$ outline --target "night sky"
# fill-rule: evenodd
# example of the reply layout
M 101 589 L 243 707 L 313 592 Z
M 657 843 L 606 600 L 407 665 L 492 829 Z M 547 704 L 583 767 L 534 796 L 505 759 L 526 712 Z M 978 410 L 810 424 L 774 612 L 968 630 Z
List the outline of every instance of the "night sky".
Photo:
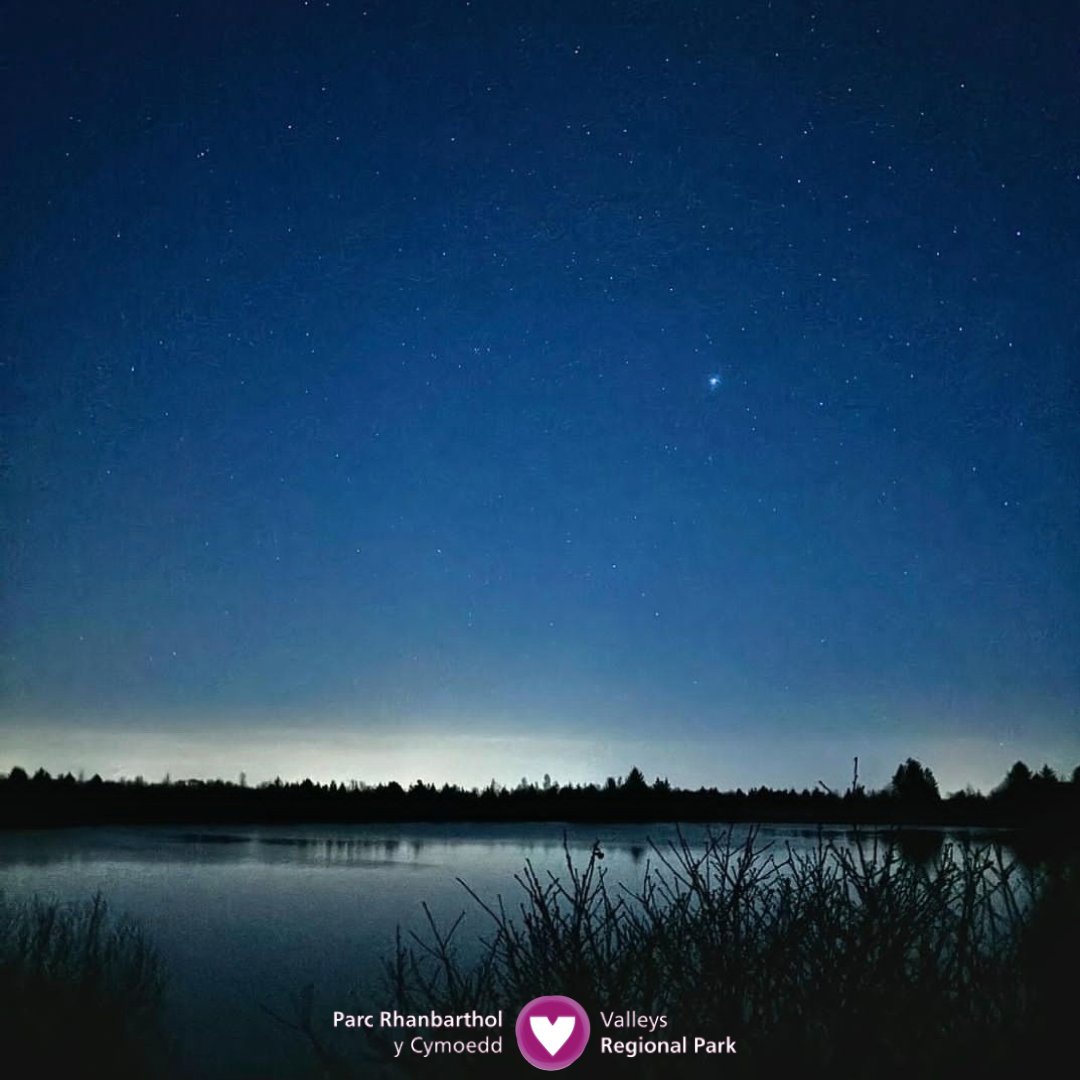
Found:
M 146 775 L 457 781 L 599 780 L 638 765 L 679 785 L 846 784 L 855 754 L 871 787 L 885 783 L 901 757 L 920 756 L 947 789 L 993 786 L 1016 758 L 1070 770 L 1080 757 L 1080 26 L 1075 5 L 925 0 L 857 3 L 450 0 L 40 3 L 3 5 L 4 163 L 2 174 L 3 625 L 0 766 Z

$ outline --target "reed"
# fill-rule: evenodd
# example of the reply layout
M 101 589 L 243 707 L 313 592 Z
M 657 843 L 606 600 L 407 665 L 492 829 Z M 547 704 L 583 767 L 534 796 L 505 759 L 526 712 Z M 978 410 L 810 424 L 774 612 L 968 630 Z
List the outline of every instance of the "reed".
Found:
M 168 1073 L 164 1038 L 160 1025 L 165 979 L 160 957 L 137 925 L 128 919 L 113 917 L 100 894 L 83 903 L 61 904 L 36 898 L 18 903 L 0 897 L 0 1041 L 7 1064 L 21 1066 L 9 1075 L 53 1077 L 100 1075 L 120 1078 L 162 1076 Z
M 464 881 L 462 887 L 490 921 L 477 957 L 457 939 L 462 919 L 443 930 L 427 912 L 427 931 L 401 935 L 385 966 L 386 989 L 401 1012 L 515 1011 L 541 994 L 565 993 L 581 1002 L 593 1018 L 593 1038 L 585 1059 L 593 1074 L 644 1077 L 706 1076 L 718 1069 L 716 1060 L 600 1058 L 596 1048 L 601 1031 L 600 1010 L 667 1015 L 669 1032 L 735 1037 L 740 1055 L 723 1066 L 736 1076 L 885 1077 L 976 1072 L 994 1077 L 1048 1055 L 1056 1034 L 1045 1020 L 1076 971 L 1077 874 L 1025 867 L 1004 857 L 1000 847 L 944 845 L 930 861 L 904 859 L 894 844 L 868 838 L 846 847 L 823 840 L 810 852 L 761 846 L 754 835 L 738 841 L 727 831 L 694 848 L 683 838 L 653 850 L 639 887 L 610 884 L 598 849 L 580 866 L 565 845 L 565 870 L 541 875 L 529 862 L 516 877 L 516 903 L 482 898 Z M 464 1072 L 484 1076 L 485 1063 L 472 1061 Z

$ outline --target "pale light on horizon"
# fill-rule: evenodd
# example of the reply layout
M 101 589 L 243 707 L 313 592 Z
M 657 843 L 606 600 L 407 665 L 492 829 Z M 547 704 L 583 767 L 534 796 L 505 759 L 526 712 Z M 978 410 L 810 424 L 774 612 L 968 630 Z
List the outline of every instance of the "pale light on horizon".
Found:
M 32 772 L 41 766 L 51 773 L 98 774 L 107 779 L 215 779 L 236 780 L 242 772 L 251 785 L 275 779 L 378 783 L 394 780 L 406 786 L 416 781 L 481 788 L 493 780 L 512 788 L 523 778 L 539 783 L 546 772 L 556 783 L 603 783 L 607 776 L 623 776 L 635 765 L 651 780 L 660 775 L 681 788 L 716 787 L 724 791 L 756 786 L 814 788 L 819 780 L 838 791 L 850 784 L 856 741 L 810 732 L 787 736 L 783 761 L 777 760 L 774 737 L 746 733 L 672 736 L 661 745 L 639 736 L 617 739 L 579 734 L 510 735 L 499 731 L 455 733 L 418 729 L 402 733 L 349 731 L 334 727 L 298 729 L 252 726 L 243 730 L 196 730 L 186 727 L 165 730 L 26 728 L 9 734 L 0 753 L 0 772 L 18 765 Z M 943 794 L 970 786 L 986 792 L 999 783 L 1012 763 L 1019 759 L 1036 768 L 1046 763 L 1067 778 L 1080 756 L 1080 749 L 1065 739 L 1009 743 L 972 737 L 877 736 L 859 758 L 860 782 L 873 790 L 886 785 L 900 760 L 915 756 L 934 771 Z

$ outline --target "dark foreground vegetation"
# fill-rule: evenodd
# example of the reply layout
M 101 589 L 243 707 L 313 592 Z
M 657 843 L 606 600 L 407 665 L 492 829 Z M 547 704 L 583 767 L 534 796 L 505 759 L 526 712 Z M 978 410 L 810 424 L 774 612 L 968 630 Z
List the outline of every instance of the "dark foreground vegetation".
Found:
M 402 940 L 386 963 L 387 995 L 402 1013 L 507 1012 L 503 1057 L 438 1061 L 439 1076 L 535 1076 L 517 1056 L 512 1027 L 517 1008 L 540 994 L 565 993 L 584 1004 L 592 1020 L 592 1040 L 576 1069 L 582 1076 L 652 1078 L 716 1076 L 828 1078 L 832 1079 L 1044 1075 L 1071 1037 L 1075 983 L 1080 961 L 1080 893 L 1075 865 L 1022 869 L 993 847 L 948 846 L 929 864 L 916 864 L 871 841 L 848 849 L 824 844 L 811 853 L 755 849 L 753 839 L 734 845 L 729 833 L 694 851 L 685 842 L 654 850 L 651 865 L 637 891 L 609 886 L 597 850 L 584 866 L 575 866 L 567 852 L 565 873 L 541 876 L 529 864 L 517 878 L 516 895 L 493 902 L 470 893 L 490 922 L 483 947 L 459 950 L 458 925 L 440 928 L 429 916 L 429 932 Z M 599 1037 L 634 1038 L 644 1033 L 603 1028 L 600 1012 L 629 1010 L 668 1017 L 667 1029 L 652 1037 L 734 1037 L 737 1058 L 601 1057 Z M 294 1026 L 309 1038 L 319 1060 L 318 1075 L 339 1078 L 433 1076 L 431 1061 L 363 1062 L 335 1051 L 311 1016 L 311 994 L 301 1000 Z
M 806 851 L 760 844 L 754 833 L 738 843 L 730 830 L 693 847 L 684 840 L 652 849 L 647 868 L 634 888 L 609 883 L 599 845 L 582 864 L 566 848 L 564 870 L 542 875 L 528 862 L 504 897 L 480 897 L 462 883 L 470 903 L 487 924 L 479 939 L 463 940 L 462 919 L 446 927 L 429 916 L 426 932 L 399 936 L 385 960 L 379 1002 L 356 1002 L 356 1009 L 395 1008 L 404 1014 L 504 1012 L 503 1054 L 490 1058 L 442 1056 L 435 1062 L 407 1055 L 394 1062 L 387 1032 L 337 1040 L 329 1024 L 329 1010 L 344 1003 L 318 1001 L 311 986 L 295 998 L 293 1014 L 270 1013 L 310 1046 L 312 1077 L 330 1080 L 535 1076 L 516 1051 L 512 1027 L 520 1005 L 541 994 L 566 993 L 584 1004 L 592 1019 L 592 1040 L 576 1069 L 579 1076 L 656 1080 L 727 1075 L 755 1080 L 793 1076 L 814 1080 L 908 1080 L 912 1077 L 1049 1077 L 1059 1055 L 1071 1053 L 1075 985 L 1080 966 L 1080 875 L 1075 857 L 1013 862 L 1000 845 L 944 843 L 927 858 L 910 858 L 899 845 L 871 835 Z M 81 905 L 0 902 L 0 1037 L 6 1076 L 162 1078 L 185 1075 L 161 1019 L 162 967 L 153 948 L 136 925 L 112 918 L 100 897 Z M 648 1038 L 647 1032 L 604 1027 L 600 1013 L 630 1011 L 668 1019 L 656 1038 L 734 1038 L 736 1057 L 601 1057 L 600 1038 Z
M 539 785 L 524 779 L 513 789 L 493 782 L 483 789 L 427 784 L 419 779 L 406 789 L 394 781 L 374 786 L 358 783 L 271 782 L 250 787 L 241 775 L 239 782 L 165 779 L 155 784 L 142 779 L 106 781 L 99 777 L 51 776 L 40 768 L 32 777 L 19 767 L 0 779 L 0 826 L 142 823 L 238 823 L 474 821 L 733 822 L 1035 826 L 1042 832 L 1072 833 L 1080 818 L 1080 766 L 1066 779 L 1045 766 L 1035 773 L 1019 761 L 988 796 L 969 789 L 942 797 L 932 771 L 911 758 L 898 767 L 888 787 L 868 792 L 855 775 L 845 792 L 834 791 L 821 782 L 802 791 L 761 788 L 721 792 L 714 788 L 681 789 L 658 777 L 651 784 L 636 766 L 623 779 L 609 777 L 603 785 L 560 785 L 546 776 Z
M 132 1080 L 166 1075 L 168 1068 L 167 1040 L 159 1023 L 164 982 L 162 967 L 155 951 L 135 923 L 112 917 L 99 895 L 84 904 L 63 905 L 35 900 L 15 903 L 0 897 L 0 1048 L 6 1073 L 10 1077 L 64 1078 L 88 1076 Z

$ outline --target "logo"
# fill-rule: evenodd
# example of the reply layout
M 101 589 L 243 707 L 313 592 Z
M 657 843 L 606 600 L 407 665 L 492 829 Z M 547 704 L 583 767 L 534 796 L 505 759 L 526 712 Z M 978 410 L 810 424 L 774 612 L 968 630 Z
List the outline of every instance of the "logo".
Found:
M 581 1056 L 589 1040 L 590 1026 L 588 1015 L 580 1004 L 568 997 L 555 995 L 536 998 L 524 1006 L 517 1018 L 515 1032 L 519 1050 L 528 1062 L 541 1070 L 554 1071 L 567 1067 Z

